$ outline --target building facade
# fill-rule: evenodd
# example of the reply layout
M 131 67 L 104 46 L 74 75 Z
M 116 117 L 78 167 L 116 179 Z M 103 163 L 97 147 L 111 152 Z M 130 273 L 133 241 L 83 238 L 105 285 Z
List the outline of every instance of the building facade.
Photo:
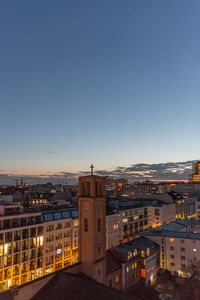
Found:
M 148 206 L 148 222 L 149 228 L 152 228 L 163 225 L 163 224 L 167 224 L 175 220 L 176 220 L 176 204 L 172 204 L 153 204 L 150 206 Z
M 130 290 L 133 286 L 142 285 L 150 285 L 155 283 L 157 278 L 156 257 L 156 246 L 152 241 L 147 239 L 143 237 L 140 237 L 134 240 L 109 249 L 107 252 L 110 254 L 107 258 L 108 271 L 107 280 L 107 284 L 116 288 L 120 289 L 125 292 Z M 114 262 L 118 263 L 119 268 L 115 267 L 115 272 L 109 272 L 109 269 L 114 266 Z
M 6 290 L 13 285 L 20 285 L 33 280 L 54 271 L 74 263 L 78 261 L 78 217 L 77 210 L 65 210 L 41 212 L 23 212 L 21 207 L 18 205 L 13 205 L 1 204 L 0 207 L 1 214 L 0 221 L 0 292 Z
M 193 220 L 177 220 L 169 224 L 158 227 L 142 233 L 140 234 L 153 241 L 159 245 L 160 253 L 160 268 L 165 269 L 171 272 L 172 274 L 182 276 L 187 276 L 187 268 L 193 263 L 197 263 L 200 259 L 200 222 Z

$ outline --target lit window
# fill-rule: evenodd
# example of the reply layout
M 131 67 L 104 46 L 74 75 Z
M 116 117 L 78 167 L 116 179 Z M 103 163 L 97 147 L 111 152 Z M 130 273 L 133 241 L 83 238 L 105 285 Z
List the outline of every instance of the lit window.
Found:
M 137 249 L 135 249 L 133 253 L 133 256 L 136 256 L 137 254 Z
M 43 243 L 43 236 L 40 236 L 40 244 L 42 247 Z
M 5 244 L 4 247 L 4 254 L 7 254 L 8 250 L 8 244 Z
M 150 248 L 147 248 L 146 252 L 148 257 L 149 255 L 150 257 Z
M 130 251 L 128 254 L 128 259 L 131 259 L 132 257 L 132 253 Z
M 197 251 L 195 247 L 193 250 L 195 253 Z
M 128 218 L 124 218 L 123 221 L 123 223 L 127 223 L 128 222 Z
M 145 277 L 146 273 L 145 275 L 145 269 L 141 269 L 141 277 Z
M 170 243 L 173 243 L 174 242 L 174 238 L 170 238 Z
M 118 285 L 119 281 L 119 275 L 117 273 L 115 280 L 115 281 Z

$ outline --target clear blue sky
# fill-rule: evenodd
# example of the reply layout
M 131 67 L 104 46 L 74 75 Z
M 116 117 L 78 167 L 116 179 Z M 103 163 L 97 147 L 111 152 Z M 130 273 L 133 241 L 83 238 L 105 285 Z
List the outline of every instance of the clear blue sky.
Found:
M 90 0 L 41 0 L 1 0 L 0 5 L 0 151 L 0 172 L 31 174 L 46 172 L 86 170 L 91 162 L 99 169 L 107 169 L 119 166 L 128 166 L 135 163 L 152 163 L 172 161 L 181 161 L 199 158 L 200 138 L 200 0 L 174 0 L 136 0 Z

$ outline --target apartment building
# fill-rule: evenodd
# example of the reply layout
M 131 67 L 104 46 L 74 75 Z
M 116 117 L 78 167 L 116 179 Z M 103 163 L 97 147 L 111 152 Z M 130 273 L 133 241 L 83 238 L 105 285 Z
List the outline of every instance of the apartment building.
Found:
M 16 204 L 9 204 L 1 201 L 0 206 L 0 288 L 0 292 L 6 290 L 13 285 L 20 285 L 33 280 L 54 271 L 74 263 L 78 261 L 78 214 L 77 210 L 60 209 L 42 212 L 32 211 L 23 211 L 22 207 Z
M 163 225 L 163 224 L 167 224 L 175 220 L 176 220 L 176 204 L 172 203 L 168 204 L 162 204 L 158 202 L 159 203 L 153 203 L 149 206 L 148 207 L 148 223 L 150 228 L 152 228 Z
M 133 239 L 138 233 L 144 230 L 148 229 L 148 208 L 137 204 L 135 201 L 123 201 L 121 202 L 117 202 L 110 205 L 107 211 L 106 220 L 106 230 L 107 249 L 113 246 L 119 245 L 119 243 L 124 243 L 128 241 Z
M 169 270 L 173 274 L 181 276 L 187 276 L 187 268 L 193 262 L 194 264 L 200 260 L 200 223 L 196 220 L 177 220 L 169 224 L 158 227 L 141 233 L 141 235 L 151 240 L 156 243 L 160 246 L 160 267 L 164 269 Z
M 128 291 L 131 287 L 142 284 L 147 285 L 155 283 L 157 277 L 156 260 L 156 245 L 150 240 L 144 237 L 139 237 L 139 238 L 109 249 L 107 252 L 107 285 L 108 285 L 121 290 L 122 291 Z M 113 265 L 116 271 L 113 273 Z M 113 274 L 116 276 L 113 278 Z
M 113 246 L 119 245 L 120 242 L 122 238 L 122 229 L 120 225 L 120 214 L 115 210 L 108 210 L 106 213 L 106 249 L 108 249 L 112 247 Z
M 163 203 L 157 200 L 151 201 L 147 201 L 143 200 L 143 203 L 139 205 L 134 201 L 130 201 L 120 202 L 109 208 L 111 209 L 107 209 L 106 218 L 106 249 L 116 246 L 123 242 L 124 243 L 133 239 L 137 236 L 139 232 L 146 230 L 149 228 L 156 227 L 161 225 L 170 223 L 176 219 L 176 204 L 172 203 Z
M 146 207 L 132 207 L 132 208 L 128 205 L 127 207 L 125 203 L 119 212 L 120 219 L 120 223 L 121 233 L 122 231 L 121 239 L 120 241 L 124 243 L 128 241 L 133 239 L 138 233 L 144 230 L 148 229 L 148 208 Z

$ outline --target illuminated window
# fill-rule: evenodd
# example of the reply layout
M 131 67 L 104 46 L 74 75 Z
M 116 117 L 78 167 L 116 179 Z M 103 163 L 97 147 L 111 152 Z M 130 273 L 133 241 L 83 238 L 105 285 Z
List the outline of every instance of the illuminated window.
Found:
M 123 223 L 127 223 L 128 222 L 128 218 L 124 218 L 123 221 Z
M 150 256 L 150 248 L 147 248 L 146 252 L 147 256 Z
M 136 256 L 138 252 L 137 253 L 137 249 L 135 249 L 133 253 L 133 256 Z
M 128 259 L 131 259 L 132 257 L 132 253 L 130 251 L 128 254 Z
M 145 278 L 144 277 L 146 276 L 145 271 L 145 269 L 141 269 L 141 277 Z
M 193 250 L 195 253 L 197 251 L 195 247 Z
M 174 238 L 170 238 L 170 243 L 173 243 L 174 242 Z
M 42 246 L 43 244 L 43 236 L 40 236 L 39 240 L 40 238 L 40 241 L 39 245 Z
M 145 257 L 145 251 L 143 250 L 141 250 L 141 257 Z
M 118 285 L 119 281 L 119 275 L 117 274 L 115 278 L 115 281 Z

